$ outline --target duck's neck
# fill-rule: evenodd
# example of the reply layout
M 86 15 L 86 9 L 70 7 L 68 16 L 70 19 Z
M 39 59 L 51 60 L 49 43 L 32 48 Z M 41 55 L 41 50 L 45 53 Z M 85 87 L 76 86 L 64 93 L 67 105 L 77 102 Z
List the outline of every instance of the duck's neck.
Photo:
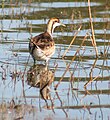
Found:
M 47 26 L 47 31 L 51 36 L 51 38 L 54 31 L 55 27 L 54 28 L 54 23 L 50 21 L 49 22 Z

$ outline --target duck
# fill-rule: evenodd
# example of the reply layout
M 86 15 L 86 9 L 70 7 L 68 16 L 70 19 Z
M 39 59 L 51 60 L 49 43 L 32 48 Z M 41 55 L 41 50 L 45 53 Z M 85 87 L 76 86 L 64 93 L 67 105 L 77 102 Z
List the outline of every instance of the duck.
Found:
M 48 21 L 46 30 L 42 33 L 36 36 L 31 38 L 29 42 L 29 52 L 31 55 L 34 61 L 34 65 L 36 62 L 37 61 L 42 61 L 42 60 L 46 62 L 46 64 L 47 64 L 49 60 L 55 52 L 55 43 L 53 37 L 53 33 L 55 28 L 59 26 L 63 26 L 65 27 L 66 25 L 62 23 L 61 23 L 59 18 L 50 18 L 52 19 L 48 19 L 50 20 Z

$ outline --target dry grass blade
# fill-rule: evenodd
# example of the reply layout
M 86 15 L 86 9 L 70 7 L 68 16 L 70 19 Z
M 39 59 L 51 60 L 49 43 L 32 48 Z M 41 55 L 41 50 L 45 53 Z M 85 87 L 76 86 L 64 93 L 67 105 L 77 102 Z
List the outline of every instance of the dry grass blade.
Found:
M 101 76 L 98 76 L 100 75 L 97 76 L 93 79 L 89 81 L 84 85 L 84 86 L 86 90 L 87 85 L 94 81 Z
M 78 30 L 75 34 L 70 44 L 69 45 L 69 46 L 65 51 L 62 57 L 64 57 L 70 48 L 74 41 L 81 28 L 82 26 L 81 24 Z
M 110 105 L 105 105 L 101 104 L 103 105 L 86 105 L 74 106 L 66 106 L 56 107 L 56 109 L 78 109 L 91 108 L 110 108 Z
M 63 103 L 62 100 L 61 100 L 59 95 L 57 91 L 56 92 L 55 91 L 56 95 L 60 102 L 62 111 L 65 113 L 66 117 L 67 118 L 68 118 L 68 114 L 67 113 L 63 107 Z
M 55 91 L 56 90 L 58 86 L 63 79 L 66 73 L 69 69 L 70 66 L 75 59 L 77 54 L 78 52 L 79 54 L 80 49 L 84 43 L 84 42 L 86 39 L 88 35 L 87 33 L 83 40 L 80 46 L 73 57 L 71 61 L 67 66 L 66 69 L 63 74 L 59 81 L 55 87 Z
M 97 58 L 96 58 L 90 72 L 90 79 L 84 86 L 85 90 L 87 86 L 87 85 L 95 80 L 99 77 L 99 75 L 93 79 L 93 76 L 92 76 L 94 68 L 95 68 L 97 60 L 99 59 Z
M 90 0 L 88 0 L 89 13 L 90 21 L 92 34 L 92 43 L 95 48 L 96 54 L 97 58 L 98 56 L 98 51 L 95 38 L 93 25 L 92 20 L 91 9 L 90 4 Z

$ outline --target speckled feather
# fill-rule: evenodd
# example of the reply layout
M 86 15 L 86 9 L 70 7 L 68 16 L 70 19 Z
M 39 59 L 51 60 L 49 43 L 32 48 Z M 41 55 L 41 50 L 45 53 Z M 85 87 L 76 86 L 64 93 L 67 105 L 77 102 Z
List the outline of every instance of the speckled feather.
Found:
M 55 45 L 54 47 L 55 44 L 53 39 L 48 32 L 45 32 L 41 34 L 32 38 L 30 41 L 29 46 L 30 54 L 32 55 L 33 59 L 41 60 L 39 59 L 43 60 L 46 60 L 46 56 L 47 58 L 47 60 L 53 55 L 55 51 Z M 42 53 L 41 51 L 42 54 L 43 52 L 43 55 L 39 56 L 38 58 L 38 55 L 36 59 L 34 52 L 37 52 L 38 50 L 39 48 L 39 52 L 41 48 Z

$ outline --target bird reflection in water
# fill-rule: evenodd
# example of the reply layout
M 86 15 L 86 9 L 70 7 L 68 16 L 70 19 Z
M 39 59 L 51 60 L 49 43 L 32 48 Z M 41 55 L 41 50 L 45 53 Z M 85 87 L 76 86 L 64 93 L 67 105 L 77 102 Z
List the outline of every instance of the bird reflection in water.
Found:
M 40 88 L 40 92 L 41 98 L 43 98 L 45 100 L 50 99 L 50 86 L 52 83 L 54 79 L 54 73 L 50 70 L 49 70 L 47 66 L 42 64 L 36 64 L 38 65 L 33 65 L 29 70 L 27 76 L 27 80 L 28 84 L 32 87 L 35 87 Z

